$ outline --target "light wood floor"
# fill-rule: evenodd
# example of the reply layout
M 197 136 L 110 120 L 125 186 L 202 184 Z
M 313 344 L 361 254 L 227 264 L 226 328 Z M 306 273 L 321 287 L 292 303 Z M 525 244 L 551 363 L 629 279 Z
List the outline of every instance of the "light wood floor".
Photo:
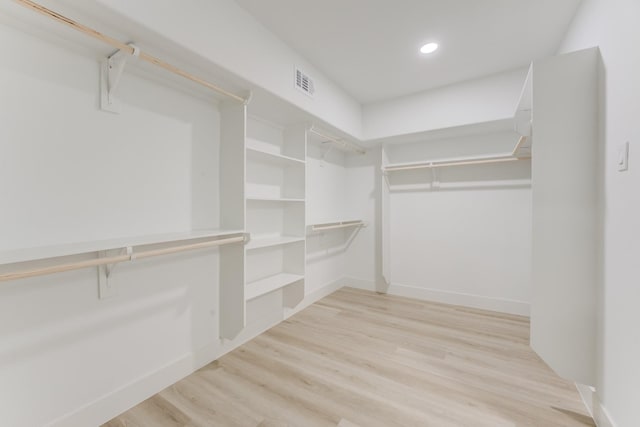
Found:
M 105 426 L 261 426 L 338 426 L 342 427 L 449 426 L 497 427 L 502 426 L 594 426 L 572 384 L 557 377 L 528 347 L 529 323 L 527 318 L 425 302 L 345 288 L 324 299 L 111 421 Z

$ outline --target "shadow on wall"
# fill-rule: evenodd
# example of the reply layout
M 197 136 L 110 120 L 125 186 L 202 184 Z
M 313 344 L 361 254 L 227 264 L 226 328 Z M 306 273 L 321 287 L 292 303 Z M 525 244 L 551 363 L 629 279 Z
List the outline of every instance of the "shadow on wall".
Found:
M 361 227 L 356 227 L 351 229 L 333 230 L 315 233 L 307 236 L 307 261 L 312 262 L 331 257 L 338 254 L 343 253 L 348 250 L 356 236 L 359 234 Z
M 175 272 L 185 261 L 190 262 L 187 253 L 159 260 L 140 261 L 135 265 L 119 265 L 112 279 L 120 294 L 113 299 L 99 300 L 97 296 L 97 273 L 95 269 L 86 269 L 1 284 L 4 301 L 11 301 L 17 311 L 20 306 L 22 313 L 14 311 L 11 317 L 14 321 L 6 323 L 8 330 L 1 334 L 3 343 L 0 347 L 0 366 L 9 366 L 14 363 L 21 363 L 51 351 L 94 339 L 115 330 L 155 316 L 162 312 L 171 312 L 173 316 L 179 317 L 190 310 L 190 287 L 180 282 Z M 82 256 L 67 258 L 77 260 L 86 258 Z M 211 257 L 203 252 L 198 258 Z M 162 269 L 165 273 L 155 273 L 156 269 Z M 163 275 L 168 280 L 160 280 Z M 5 311 L 8 315 L 12 310 Z

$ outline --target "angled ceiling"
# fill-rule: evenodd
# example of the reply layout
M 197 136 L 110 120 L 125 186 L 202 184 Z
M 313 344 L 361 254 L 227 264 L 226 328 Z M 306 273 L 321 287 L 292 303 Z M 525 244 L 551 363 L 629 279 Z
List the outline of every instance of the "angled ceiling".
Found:
M 528 65 L 530 61 L 555 54 L 568 26 L 582 0 L 287 0 L 235 0 L 259 21 L 325 73 L 330 78 L 363 104 L 406 95 Z M 426 56 L 418 52 L 423 43 L 437 41 L 441 48 L 433 54 Z

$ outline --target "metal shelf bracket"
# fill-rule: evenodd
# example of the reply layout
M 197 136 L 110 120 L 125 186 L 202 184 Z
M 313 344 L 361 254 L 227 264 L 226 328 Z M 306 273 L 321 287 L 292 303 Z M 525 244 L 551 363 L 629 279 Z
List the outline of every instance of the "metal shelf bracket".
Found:
M 127 62 L 130 57 L 138 57 L 140 54 L 140 49 L 132 43 L 128 44 L 133 50 L 131 54 L 120 50 L 103 60 L 101 66 L 101 109 L 113 113 L 120 113 L 121 107 L 120 101 L 116 98 L 115 94 L 118 87 Z

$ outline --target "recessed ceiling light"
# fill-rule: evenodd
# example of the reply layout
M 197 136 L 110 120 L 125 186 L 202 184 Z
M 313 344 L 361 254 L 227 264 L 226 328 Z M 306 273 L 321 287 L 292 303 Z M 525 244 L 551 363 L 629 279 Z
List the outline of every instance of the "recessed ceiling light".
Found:
M 429 54 L 435 52 L 438 48 L 438 44 L 433 42 L 423 45 L 420 49 L 420 52 L 425 54 Z

